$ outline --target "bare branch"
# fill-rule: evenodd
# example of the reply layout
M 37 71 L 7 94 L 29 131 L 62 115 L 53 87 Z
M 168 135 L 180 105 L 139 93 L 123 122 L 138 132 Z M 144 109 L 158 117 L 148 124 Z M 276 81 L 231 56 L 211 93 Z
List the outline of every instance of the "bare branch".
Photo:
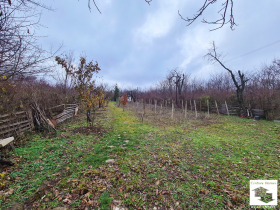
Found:
M 145 0 L 150 6 L 150 2 L 152 2 L 152 0 Z
M 102 14 L 100 10 L 95 1 L 96 0 L 92 0 L 94 4 L 96 9 L 97 9 L 100 14 Z M 88 7 L 91 12 L 91 0 L 88 0 Z
M 203 5 L 197 12 L 197 14 L 195 14 L 193 18 L 185 18 L 181 15 L 179 11 L 178 12 L 178 13 L 181 18 L 182 19 L 187 22 L 188 22 L 187 26 L 191 25 L 196 19 L 202 15 L 205 9 L 207 9 L 207 7 L 211 4 L 215 3 L 217 1 L 215 0 L 210 0 L 212 1 L 205 0 L 204 4 Z
M 201 22 L 204 23 L 216 25 L 220 25 L 216 28 L 209 30 L 212 31 L 222 28 L 225 24 L 230 24 L 231 31 L 232 30 L 234 30 L 234 26 L 236 26 L 233 13 L 233 0 L 224 0 L 226 1 L 222 3 L 222 7 L 221 8 L 218 12 L 221 16 L 222 17 L 214 21 L 209 21 L 203 18 Z M 178 12 L 178 13 L 182 20 L 186 21 L 188 26 L 190 25 L 195 21 L 201 16 L 202 16 L 206 9 L 210 6 L 218 2 L 216 1 L 218 0 L 205 0 L 204 4 L 202 6 L 192 18 L 185 18 L 181 15 L 179 11 Z M 229 16 L 227 21 L 227 15 Z
M 210 57 L 210 60 L 213 60 L 217 62 L 225 69 L 229 72 L 232 73 L 232 71 L 223 64 L 220 59 L 220 55 L 218 54 L 217 53 L 216 49 L 215 42 L 213 42 L 212 45 L 213 48 L 209 50 L 209 51 L 206 56 Z

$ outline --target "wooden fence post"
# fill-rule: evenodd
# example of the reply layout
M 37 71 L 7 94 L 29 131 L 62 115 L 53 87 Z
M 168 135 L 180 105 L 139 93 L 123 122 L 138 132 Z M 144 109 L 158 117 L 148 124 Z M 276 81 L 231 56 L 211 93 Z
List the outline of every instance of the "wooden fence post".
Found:
M 194 105 L 196 118 L 197 118 L 197 109 L 195 99 L 194 101 Z
M 229 112 L 226 100 L 225 103 L 227 113 L 228 117 L 230 115 Z
M 218 106 L 216 100 L 215 101 L 216 109 L 217 109 L 217 113 L 219 116 L 219 111 Z
M 187 100 L 185 103 L 185 119 L 187 116 Z
M 208 117 L 210 117 L 210 113 L 209 104 L 209 100 L 207 98 L 207 107 L 208 113 Z
M 247 110 L 248 116 L 249 117 L 253 117 L 251 109 L 251 105 L 250 102 Z
M 34 129 L 34 122 L 33 121 L 32 110 L 30 109 L 29 108 L 27 112 L 28 116 L 29 120 L 28 118 L 30 125 L 31 129 Z
M 174 117 L 174 105 L 172 100 L 172 104 L 171 117 L 172 121 Z

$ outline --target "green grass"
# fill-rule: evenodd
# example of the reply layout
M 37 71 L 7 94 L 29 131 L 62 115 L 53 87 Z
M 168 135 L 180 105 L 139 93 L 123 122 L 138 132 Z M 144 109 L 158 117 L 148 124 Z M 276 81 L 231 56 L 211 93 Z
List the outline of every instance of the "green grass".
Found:
M 158 119 L 154 117 L 145 119 L 143 123 L 135 116 L 134 112 L 115 107 L 111 102 L 107 111 L 100 111 L 96 123 L 103 126 L 107 132 L 101 136 L 94 133 L 88 135 L 73 133 L 73 129 L 86 126 L 83 115 L 67 123 L 62 124 L 56 137 L 47 137 L 35 135 L 23 146 L 17 148 L 11 152 L 11 158 L 18 163 L 7 171 L 9 179 L 3 192 L 10 192 L 0 194 L 0 206 L 4 209 L 16 203 L 24 205 L 28 208 L 51 208 L 59 206 L 82 209 L 88 206 L 109 209 L 111 205 L 118 205 L 133 209 L 142 208 L 151 209 L 155 207 L 203 209 L 240 208 L 248 209 L 249 203 L 249 180 L 256 179 L 266 179 L 277 180 L 280 173 L 279 165 L 280 159 L 280 125 L 275 123 L 266 121 L 256 121 L 234 117 L 214 117 L 210 119 L 189 119 L 185 121 L 170 120 Z M 115 164 L 105 164 L 107 159 L 115 159 Z
M 107 191 L 106 191 L 100 196 L 99 200 L 100 204 L 100 209 L 103 210 L 110 209 L 110 205 L 113 198 L 112 199 Z

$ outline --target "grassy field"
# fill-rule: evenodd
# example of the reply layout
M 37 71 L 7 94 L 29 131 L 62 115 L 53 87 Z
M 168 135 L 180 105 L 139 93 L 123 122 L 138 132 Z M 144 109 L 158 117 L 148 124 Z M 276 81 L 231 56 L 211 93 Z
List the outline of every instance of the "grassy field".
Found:
M 184 121 L 177 121 L 162 117 L 152 117 L 145 119 L 143 124 L 135 112 L 116 107 L 112 102 L 107 109 L 98 111 L 97 121 L 93 128 L 86 128 L 85 116 L 81 114 L 76 118 L 60 126 L 56 135 L 46 136 L 35 134 L 21 141 L 19 145 L 10 153 L 10 159 L 16 162 L 15 166 L 6 169 L 0 173 L 0 208 L 5 209 L 10 207 L 41 208 L 65 207 L 70 208 L 98 207 L 102 209 L 109 209 L 119 205 L 128 209 L 158 209 L 162 208 L 171 209 L 224 209 L 240 208 L 249 209 L 249 180 L 258 179 L 278 180 L 280 173 L 280 124 L 266 121 L 256 121 L 225 116 L 195 119 L 191 118 Z M 111 164 L 105 161 L 111 159 Z

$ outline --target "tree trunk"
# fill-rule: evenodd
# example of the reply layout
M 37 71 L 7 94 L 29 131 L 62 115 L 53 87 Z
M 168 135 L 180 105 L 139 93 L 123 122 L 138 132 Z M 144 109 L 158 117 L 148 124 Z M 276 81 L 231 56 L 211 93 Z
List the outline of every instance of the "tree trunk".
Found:
M 246 116 L 246 107 L 245 109 L 243 94 L 244 90 L 243 90 L 239 88 L 238 87 L 236 91 L 237 95 L 237 99 L 240 110 L 240 116 Z
M 88 122 L 90 126 L 92 126 L 91 113 L 91 111 L 89 110 L 87 110 L 87 124 Z

